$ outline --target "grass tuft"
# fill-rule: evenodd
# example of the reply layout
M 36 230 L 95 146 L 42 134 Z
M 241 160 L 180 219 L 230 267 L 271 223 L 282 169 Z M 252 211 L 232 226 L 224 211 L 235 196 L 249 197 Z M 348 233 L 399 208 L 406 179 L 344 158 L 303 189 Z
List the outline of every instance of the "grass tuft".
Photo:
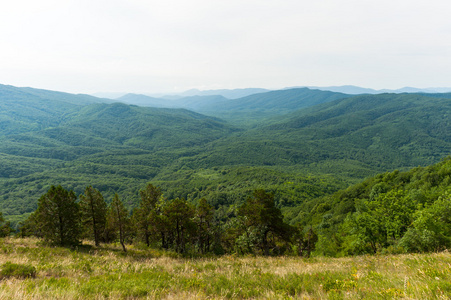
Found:
M 30 265 L 16 264 L 17 263 L 6 262 L 1 266 L 0 277 L 1 278 L 8 278 L 12 277 L 21 279 L 24 278 L 32 278 L 36 277 L 36 268 Z

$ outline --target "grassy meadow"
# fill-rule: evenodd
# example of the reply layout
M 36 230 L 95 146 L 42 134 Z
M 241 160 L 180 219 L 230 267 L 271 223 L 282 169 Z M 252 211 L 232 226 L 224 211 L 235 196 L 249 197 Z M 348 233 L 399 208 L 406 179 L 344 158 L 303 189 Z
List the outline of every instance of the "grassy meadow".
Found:
M 4 238 L 0 243 L 0 299 L 245 299 L 435 299 L 451 299 L 451 255 L 447 252 L 425 254 L 385 255 L 338 258 L 315 257 L 311 258 L 281 257 L 228 256 L 204 258 L 184 258 L 171 253 L 150 249 L 130 248 L 127 253 L 122 252 L 119 247 L 109 246 L 96 248 L 88 245 L 76 250 L 44 246 L 38 239 Z

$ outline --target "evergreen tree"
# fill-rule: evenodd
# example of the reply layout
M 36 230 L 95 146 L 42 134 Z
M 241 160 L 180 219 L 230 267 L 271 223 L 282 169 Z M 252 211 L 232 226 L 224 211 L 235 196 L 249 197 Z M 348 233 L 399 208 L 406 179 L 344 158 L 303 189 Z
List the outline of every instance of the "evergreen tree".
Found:
M 2 212 L 0 212 L 0 237 L 5 237 L 10 235 L 12 231 L 12 229 L 9 221 L 5 221 L 4 217 Z
M 106 223 L 107 205 L 101 193 L 96 189 L 89 185 L 85 190 L 85 194 L 80 196 L 80 206 L 81 210 L 82 224 L 84 228 L 94 240 L 96 246 L 99 246 L 100 240 L 104 240 L 104 234 Z
M 246 201 L 238 210 L 238 216 L 242 217 L 248 239 L 252 239 L 252 236 L 255 236 L 261 249 L 263 250 L 265 255 L 269 255 L 270 243 L 268 239 L 270 233 L 286 241 L 289 240 L 291 233 L 291 227 L 283 222 L 283 217 L 280 209 L 276 208 L 274 202 L 274 194 L 268 193 L 261 189 L 254 191 L 252 197 L 248 197 Z M 272 243 L 274 247 L 276 245 Z
M 185 253 L 186 249 L 186 244 L 189 238 L 193 231 L 194 225 L 192 218 L 194 217 L 195 211 L 193 207 L 184 199 L 176 198 L 168 203 L 164 208 L 163 214 L 166 215 L 168 221 L 166 224 L 170 225 L 173 232 L 175 236 L 174 237 L 176 249 L 176 252 L 181 253 Z
M 162 248 L 168 249 L 173 241 L 174 232 L 172 230 L 171 224 L 166 213 L 165 212 L 165 208 L 168 202 L 163 201 L 163 198 L 160 198 L 156 205 L 155 209 L 155 213 L 150 215 L 152 217 L 151 221 L 154 227 L 156 233 L 160 235 L 161 243 Z
M 129 231 L 130 220 L 128 211 L 123 204 L 119 197 L 117 193 L 115 193 L 113 200 L 108 210 L 107 217 L 107 227 L 109 231 L 119 234 L 119 240 L 124 252 L 126 252 L 125 242 L 126 236 Z
M 152 233 L 155 229 L 156 207 L 158 200 L 162 197 L 162 193 L 160 188 L 156 187 L 149 183 L 146 188 L 140 191 L 141 202 L 138 208 L 134 210 L 134 219 L 137 230 L 138 235 L 142 237 L 147 246 L 151 245 L 150 244 L 150 238 Z
M 41 196 L 38 203 L 38 207 L 34 216 L 37 228 L 44 238 L 45 239 L 53 244 L 61 246 L 71 246 L 80 244 L 81 229 L 80 224 L 80 213 L 79 204 L 76 202 L 77 198 L 73 191 L 68 191 L 60 186 L 51 186 L 47 193 Z
M 202 254 L 209 251 L 211 243 L 212 235 L 212 225 L 214 214 L 214 208 L 208 204 L 206 199 L 202 197 L 199 201 L 196 211 L 195 221 L 197 226 L 198 237 L 197 238 L 197 242 L 199 250 Z
M 19 223 L 19 231 L 17 235 L 22 238 L 31 236 L 35 236 L 41 238 L 43 237 L 37 225 L 36 216 L 36 211 L 35 211 L 25 220 Z

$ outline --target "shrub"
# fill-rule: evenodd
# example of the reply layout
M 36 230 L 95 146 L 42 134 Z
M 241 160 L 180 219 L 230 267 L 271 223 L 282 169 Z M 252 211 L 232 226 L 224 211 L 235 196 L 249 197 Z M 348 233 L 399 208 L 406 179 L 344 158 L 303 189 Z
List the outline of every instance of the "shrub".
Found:
M 34 278 L 36 275 L 36 269 L 35 267 L 30 265 L 16 264 L 9 262 L 5 262 L 2 266 L 0 273 L 0 278 L 7 278 L 11 277 L 20 278 Z

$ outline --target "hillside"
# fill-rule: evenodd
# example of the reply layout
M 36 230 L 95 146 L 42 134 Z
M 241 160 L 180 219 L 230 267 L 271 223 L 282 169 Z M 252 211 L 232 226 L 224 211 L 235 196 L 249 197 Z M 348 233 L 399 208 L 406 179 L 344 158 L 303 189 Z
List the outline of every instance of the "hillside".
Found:
M 281 115 L 300 109 L 313 106 L 318 104 L 348 97 L 346 94 L 315 90 L 311 90 L 306 88 L 298 89 L 271 91 L 249 95 L 241 98 L 228 99 L 217 95 L 198 95 L 169 100 L 170 99 L 158 99 L 143 95 L 127 94 L 117 100 L 125 103 L 146 106 L 173 108 L 184 108 L 208 115 L 218 117 L 238 125 L 254 125 L 270 117 Z
M 431 166 L 414 168 L 404 172 L 397 171 L 382 173 L 328 196 L 306 202 L 302 206 L 286 211 L 293 224 L 298 222 L 315 226 L 319 236 L 319 242 L 317 248 L 318 253 L 329 255 L 350 255 L 366 253 L 413 252 L 440 251 L 451 247 L 451 156 L 440 162 Z
M 8 136 L 3 138 L 0 147 L 0 151 L 6 154 L 67 160 L 71 160 L 82 155 L 96 153 L 107 149 L 128 148 L 133 148 L 153 150 L 166 147 L 176 148 L 186 146 L 197 145 L 211 141 L 236 130 L 219 120 L 184 110 L 171 110 L 151 108 L 140 108 L 116 103 L 114 104 L 96 104 L 80 108 L 72 113 L 64 115 L 64 121 L 57 126 L 43 130 Z
M 236 99 L 245 97 L 254 94 L 269 92 L 269 90 L 260 88 L 244 88 L 240 89 L 229 89 L 207 90 L 203 90 L 201 91 L 197 89 L 192 89 L 177 95 L 180 97 L 204 96 L 220 96 L 224 97 L 228 99 Z
M 311 259 L 286 256 L 281 257 L 235 256 L 212 257 L 200 259 L 193 259 L 177 257 L 171 252 L 164 252 L 151 249 L 132 248 L 125 254 L 109 244 L 96 247 L 88 245 L 76 251 L 65 248 L 44 246 L 38 239 L 2 239 L 2 250 L 0 257 L 1 276 L 3 280 L 2 299 L 140 299 L 167 298 L 180 299 L 273 299 L 298 298 L 327 299 L 391 299 L 395 298 L 418 299 L 450 298 L 451 256 L 448 252 L 425 254 L 370 256 L 362 256 L 341 258 L 315 257 Z M 21 274 L 14 274 L 14 270 L 23 270 Z
M 331 193 L 380 172 L 435 163 L 449 154 L 451 138 L 448 117 L 451 100 L 412 94 L 366 95 L 340 99 L 345 95 L 300 89 L 280 92 L 271 92 L 240 99 L 224 109 L 223 114 L 227 115 L 226 108 L 238 120 L 243 116 L 255 114 L 254 129 L 238 128 L 217 118 L 182 109 L 139 107 L 134 105 L 97 103 L 79 105 L 55 100 L 37 99 L 10 101 L 3 115 L 12 119 L 21 111 L 47 106 L 35 127 L 32 119 L 22 118 L 20 124 L 25 127 L 8 125 L 0 139 L 0 211 L 9 216 L 32 212 L 36 207 L 36 200 L 53 184 L 59 184 L 80 194 L 90 184 L 96 187 L 109 199 L 118 191 L 130 208 L 137 204 L 137 191 L 149 181 L 161 186 L 167 198 L 185 197 L 194 203 L 203 196 L 217 207 L 239 203 L 256 188 L 263 188 L 275 193 L 278 207 L 292 207 Z M 272 119 L 261 119 L 268 112 Z M 294 214 L 285 210 L 292 220 Z
M 170 104 L 171 100 L 163 99 L 152 97 L 145 95 L 129 93 L 118 98 L 115 101 L 127 104 L 129 104 L 147 107 L 152 107 L 161 108 L 165 107 L 168 108 L 173 106 Z
M 171 108 L 182 108 L 189 109 L 195 111 L 202 110 L 203 107 L 211 105 L 215 106 L 221 103 L 229 101 L 229 99 L 227 99 L 222 96 L 215 95 L 207 96 L 197 95 L 174 99 L 164 99 L 156 98 L 144 95 L 136 94 L 127 94 L 117 99 L 117 101 L 123 103 L 148 107 Z
M 360 94 L 372 94 L 393 93 L 428 93 L 426 94 L 433 93 L 448 93 L 451 91 L 451 87 L 422 88 L 406 87 L 398 89 L 386 89 L 378 90 L 350 85 L 345 85 L 343 86 L 333 86 L 323 87 L 311 86 L 307 86 L 307 88 L 314 89 L 329 91 L 338 92 L 355 95 Z
M 120 191 L 129 186 L 135 194 L 138 189 L 137 185 L 142 184 L 151 179 L 164 165 L 171 164 L 174 157 L 179 158 L 177 151 L 185 151 L 193 147 L 199 147 L 211 141 L 232 133 L 237 130 L 221 121 L 186 110 L 174 110 L 151 108 L 142 108 L 117 103 L 113 104 L 95 104 L 83 107 L 65 117 L 64 121 L 59 126 L 31 132 L 0 137 L 0 149 L 3 167 L 0 173 L 2 189 L 1 196 L 3 200 L 0 205 L 6 214 L 21 214 L 31 210 L 35 205 L 36 197 L 54 180 L 70 186 L 78 191 L 90 183 L 106 187 L 102 190 L 110 190 L 114 187 L 121 186 Z M 99 157 L 107 163 L 95 164 L 89 163 Z
M 373 95 L 358 96 L 319 105 L 292 113 L 279 118 L 267 121 L 259 127 L 242 133 L 235 137 L 216 141 L 211 146 L 212 150 L 206 159 L 199 159 L 206 165 L 210 164 L 223 165 L 238 163 L 238 158 L 242 163 L 278 166 L 288 166 L 299 165 L 317 171 L 338 174 L 346 172 L 357 172 L 360 168 L 367 169 L 367 176 L 376 170 L 380 171 L 431 164 L 448 155 L 451 148 L 451 124 L 448 117 L 451 107 L 451 100 L 416 95 L 400 94 Z M 222 152 L 229 154 L 220 158 L 214 154 Z M 355 165 L 347 169 L 343 164 Z M 356 176 L 361 178 L 366 175 L 356 173 Z M 327 164 L 336 170 L 326 169 Z
M 53 104 L 57 102 L 61 104 L 61 102 L 70 104 L 80 106 L 96 103 L 110 103 L 114 102 L 110 99 L 105 99 L 83 94 L 73 94 L 62 92 L 48 90 L 38 89 L 27 87 L 16 87 L 8 85 L 4 85 L 0 84 L 0 99 L 3 101 L 26 101 L 30 104 L 33 102 L 42 101 L 38 103 L 42 104 L 46 102 Z
M 338 93 L 300 88 L 302 89 L 294 89 L 273 91 L 251 95 L 241 98 L 229 101 L 218 107 L 214 105 L 215 104 L 201 108 L 205 111 L 248 111 L 275 111 L 275 114 L 280 114 L 291 111 L 316 105 L 322 103 L 344 98 L 349 97 L 349 95 Z
M 28 88 L 19 88 L 11 86 L 0 85 L 0 136 L 4 135 L 34 131 L 57 125 L 64 121 L 67 114 L 76 111 L 85 105 L 110 101 L 105 99 L 101 99 L 86 95 L 76 95 L 65 93 L 43 90 Z

